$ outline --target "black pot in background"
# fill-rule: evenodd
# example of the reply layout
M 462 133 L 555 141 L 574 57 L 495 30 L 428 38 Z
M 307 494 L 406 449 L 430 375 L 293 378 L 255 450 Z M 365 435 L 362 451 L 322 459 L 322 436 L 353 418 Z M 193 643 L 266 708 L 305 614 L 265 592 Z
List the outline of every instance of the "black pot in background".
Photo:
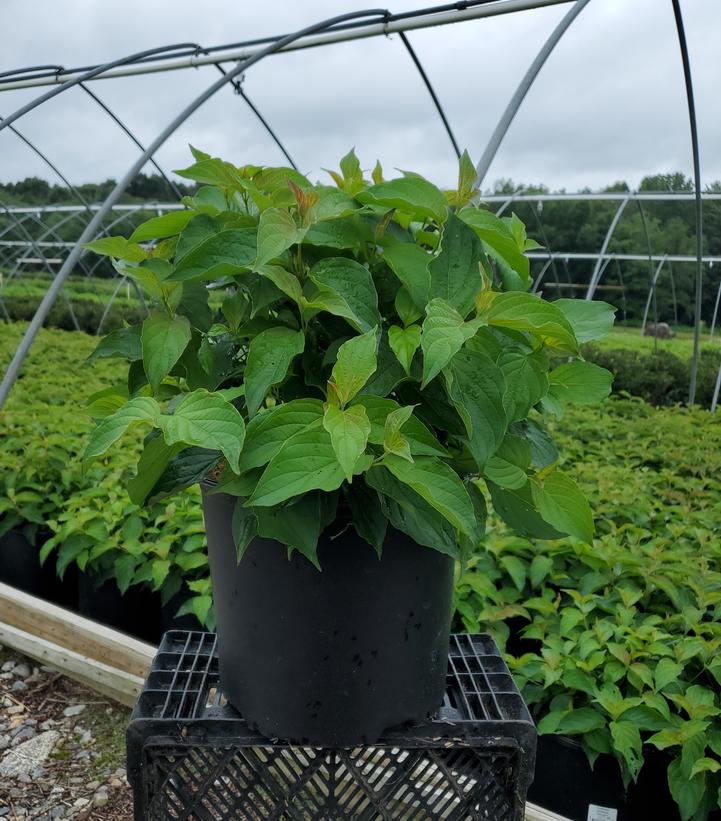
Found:
M 328 747 L 373 743 L 387 727 L 424 719 L 441 704 L 445 687 L 454 565 L 449 557 L 416 543 L 403 534 L 389 529 L 381 561 L 351 526 L 331 540 L 332 526 L 321 537 L 318 550 L 322 573 L 296 552 L 289 561 L 286 547 L 272 540 L 255 538 L 238 565 L 230 526 L 235 497 L 204 492 L 204 507 L 219 645 L 221 688 L 246 721 L 265 735 Z
M 161 636 L 160 623 L 160 595 L 142 587 L 131 587 L 122 595 L 113 579 L 100 583 L 93 576 L 80 573 L 78 583 L 79 598 L 78 611 L 81 615 L 150 643 L 157 644 Z
M 528 792 L 528 801 L 555 812 L 574 821 L 587 821 L 589 804 L 618 810 L 617 821 L 640 821 L 644 819 L 662 819 L 666 821 L 681 821 L 678 809 L 669 792 L 666 772 L 670 759 L 665 753 L 644 749 L 645 761 L 637 783 L 631 783 L 625 794 L 618 764 L 614 759 L 606 755 L 599 756 L 592 771 L 580 743 L 564 736 L 541 736 L 538 740 L 534 781 Z
M 54 557 L 51 556 L 42 566 L 39 560 L 39 553 L 42 545 L 49 536 L 49 532 L 43 529 L 37 529 L 34 542 L 29 541 L 22 529 L 10 530 L 0 538 L 0 581 L 29 594 L 73 610 L 77 607 L 76 567 L 69 568 L 62 580 L 56 575 Z

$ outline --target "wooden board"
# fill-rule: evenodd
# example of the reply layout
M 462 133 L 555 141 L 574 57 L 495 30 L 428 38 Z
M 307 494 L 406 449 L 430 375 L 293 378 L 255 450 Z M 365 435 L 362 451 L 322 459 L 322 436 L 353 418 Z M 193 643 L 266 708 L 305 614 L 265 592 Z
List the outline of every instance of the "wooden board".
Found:
M 16 589 L 0 582 L 0 623 L 45 640 L 52 644 L 144 680 L 156 650 L 154 646 L 125 635 L 115 630 Z
M 545 809 L 527 802 L 526 806 L 525 817 L 525 821 L 571 821 L 571 820 Z
M 0 622 L 0 644 L 11 647 L 44 665 L 47 665 L 113 699 L 129 706 L 134 706 L 143 685 L 145 679 L 114 668 L 69 649 L 60 646 L 21 630 Z

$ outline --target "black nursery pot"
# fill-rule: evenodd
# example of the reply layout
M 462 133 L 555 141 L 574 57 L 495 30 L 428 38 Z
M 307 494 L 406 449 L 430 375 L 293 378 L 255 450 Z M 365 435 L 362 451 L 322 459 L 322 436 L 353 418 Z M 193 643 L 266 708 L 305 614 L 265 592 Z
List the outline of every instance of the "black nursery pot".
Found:
M 616 821 L 640 821 L 644 819 L 662 819 L 666 821 L 681 821 L 677 806 L 670 794 L 667 782 L 667 769 L 670 759 L 667 753 L 645 749 L 644 764 L 637 783 L 631 783 L 625 791 L 618 764 L 610 755 L 600 755 L 592 770 L 580 743 L 572 738 L 551 735 L 539 737 L 537 750 L 534 782 L 529 789 L 528 800 L 574 821 L 587 821 L 590 804 L 616 811 Z M 717 821 L 718 815 L 713 812 L 708 821 Z
M 403 534 L 389 529 L 381 558 L 350 526 L 333 539 L 333 526 L 321 536 L 318 549 L 321 573 L 296 551 L 289 561 L 284 544 L 256 537 L 238 564 L 230 526 L 235 498 L 226 494 L 208 494 L 204 487 L 204 510 L 218 634 L 221 688 L 229 700 L 251 726 L 267 737 L 326 746 L 347 746 L 372 743 L 390 726 L 423 720 L 441 705 L 445 688 L 454 566 L 451 558 L 418 544 Z
M 0 581 L 25 592 L 74 610 L 77 604 L 77 595 L 74 568 L 69 568 L 63 581 L 58 577 L 55 570 L 55 562 L 50 559 L 41 566 L 39 556 L 41 546 L 50 535 L 49 531 L 40 528 L 36 533 L 34 542 L 29 541 L 21 528 L 10 530 L 0 537 Z
M 114 580 L 100 582 L 93 575 L 81 573 L 78 580 L 79 613 L 88 618 L 121 631 L 144 641 L 157 644 L 161 636 L 160 625 L 160 598 L 158 594 L 142 587 L 130 587 L 125 594 L 121 593 Z

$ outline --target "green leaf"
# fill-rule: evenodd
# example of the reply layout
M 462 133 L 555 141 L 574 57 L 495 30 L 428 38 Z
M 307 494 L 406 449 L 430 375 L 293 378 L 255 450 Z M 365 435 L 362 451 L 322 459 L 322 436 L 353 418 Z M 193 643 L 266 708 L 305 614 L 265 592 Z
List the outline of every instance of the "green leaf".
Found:
M 459 211 L 458 218 L 471 227 L 476 234 L 484 243 L 489 253 L 496 259 L 502 260 L 521 276 L 523 282 L 527 284 L 529 280 L 529 260 L 523 253 L 523 245 L 519 246 L 518 242 L 509 226 L 502 220 L 489 211 L 472 207 L 465 207 Z
M 341 406 L 345 406 L 363 387 L 376 370 L 377 364 L 378 330 L 374 328 L 366 333 L 352 338 L 342 344 L 339 348 L 329 384 L 329 388 L 335 393 Z
M 309 560 L 317 569 L 321 570 L 317 555 L 318 539 L 321 531 L 322 503 L 321 494 L 315 492 L 306 494 L 289 504 L 269 507 L 260 507 L 256 509 L 259 535 L 275 540 L 297 550 Z
M 485 313 L 488 324 L 492 326 L 530 332 L 551 347 L 572 353 L 578 353 L 578 345 L 571 327 L 562 311 L 552 303 L 547 302 L 536 296 L 522 292 L 496 293 Z
M 476 321 L 468 322 L 450 305 L 440 298 L 435 298 L 430 301 L 426 308 L 426 317 L 423 322 L 420 342 L 423 353 L 423 387 L 429 383 L 450 361 L 468 339 L 475 335 L 479 327 Z
M 137 397 L 132 399 L 110 416 L 105 418 L 91 433 L 83 458 L 84 462 L 103 454 L 123 435 L 130 425 L 137 422 L 146 421 L 156 424 L 160 413 L 160 407 L 156 401 L 149 397 Z
M 395 309 L 404 326 L 408 326 L 414 323 L 423 315 L 423 311 L 418 308 L 405 287 L 401 286 L 397 292 L 394 302 Z
M 340 486 L 345 476 L 343 469 L 338 461 L 329 435 L 319 420 L 287 439 L 271 459 L 247 504 L 255 506 L 272 506 L 313 489 L 332 491 Z
M 615 751 L 620 754 L 627 766 L 632 779 L 636 782 L 643 763 L 642 748 L 642 743 L 638 727 L 630 721 L 611 721 L 609 726 L 614 745 Z
M 163 432 L 166 443 L 170 445 L 180 442 L 208 449 L 221 451 L 234 471 L 238 473 L 238 462 L 245 435 L 245 426 L 241 415 L 234 406 L 217 394 L 212 394 L 202 388 L 186 395 L 171 415 L 162 415 L 156 419 L 156 424 Z
M 522 592 L 525 586 L 526 580 L 526 566 L 517 556 L 501 556 L 498 563 L 504 568 L 511 578 L 517 589 Z
M 180 452 L 175 454 L 150 489 L 147 495 L 147 499 L 149 504 L 199 482 L 205 478 L 221 459 L 222 455 L 219 450 L 192 446 L 187 448 L 181 445 L 173 445 L 173 450 L 180 447 Z M 141 482 L 142 468 L 139 464 L 137 481 Z M 157 435 L 158 441 L 163 442 L 163 436 Z
M 383 459 L 383 463 L 398 480 L 408 485 L 451 523 L 453 527 L 470 536 L 476 528 L 474 509 L 466 489 L 454 470 L 436 457 L 417 457 L 413 463 L 393 454 L 387 454 Z
M 363 395 L 357 398 L 353 403 L 362 405 L 365 409 L 371 424 L 371 431 L 368 439 L 372 444 L 382 445 L 385 437 L 385 426 L 388 415 L 399 409 L 399 404 L 394 400 L 380 397 Z M 438 441 L 433 433 L 416 416 L 410 416 L 404 424 L 403 435 L 408 441 L 412 455 L 422 455 L 448 457 L 448 452 Z
M 356 197 L 361 203 L 365 204 L 399 209 L 415 218 L 423 220 L 434 220 L 439 223 L 445 220 L 448 210 L 444 195 L 436 186 L 420 177 L 412 175 L 381 183 L 371 186 L 364 191 L 359 192 Z
M 383 514 L 378 494 L 364 482 L 359 481 L 346 488 L 346 498 L 351 512 L 353 524 L 358 535 L 374 548 L 379 557 L 381 556 L 387 530 L 388 521 Z
M 260 274 L 271 282 L 283 293 L 299 305 L 304 304 L 304 299 L 300 282 L 295 275 L 276 265 L 265 265 L 261 271 Z
M 532 587 L 536 588 L 540 587 L 542 583 L 549 575 L 553 568 L 553 561 L 551 557 L 538 554 L 534 557 L 530 566 L 529 577 Z
M 170 561 L 166 559 L 155 559 L 152 563 L 152 577 L 155 590 L 159 590 L 168 575 L 170 568 Z
M 541 359 L 537 354 L 525 354 L 512 351 L 503 351 L 498 359 L 497 363 L 503 374 L 505 381 L 505 389 L 503 397 L 503 403 L 509 422 L 525 419 L 531 407 L 537 404 L 548 391 L 548 378 Z
M 124 260 L 128 262 L 140 262 L 148 258 L 148 253 L 136 242 L 131 242 L 127 238 L 120 236 L 102 238 L 89 243 L 85 243 L 82 247 L 101 255 L 109 256 L 118 259 Z
M 676 681 L 683 672 L 683 667 L 679 664 L 667 658 L 663 658 L 657 663 L 654 676 L 656 690 L 663 690 L 669 684 Z
M 381 397 L 386 397 L 406 378 L 406 374 L 389 346 L 387 331 L 383 331 L 380 335 L 378 344 L 376 370 L 360 391 L 363 395 L 373 395 Z
M 120 357 L 132 362 L 142 359 L 141 326 L 137 325 L 113 330 L 101 339 L 86 361 L 90 363 L 97 359 L 109 357 Z
M 233 511 L 232 520 L 232 527 L 233 539 L 236 550 L 237 561 L 240 562 L 244 555 L 249 545 L 258 533 L 258 518 L 253 510 L 244 506 L 244 499 L 239 497 L 236 500 Z
M 587 500 L 574 481 L 569 477 L 556 469 L 548 475 L 531 480 L 532 496 L 540 514 L 544 520 L 560 531 L 576 537 L 588 543 L 592 542 L 594 531 L 593 517 Z
M 382 257 L 405 288 L 415 306 L 420 310 L 426 305 L 429 299 L 430 285 L 430 278 L 429 267 L 432 257 L 423 249 L 414 243 L 401 241 L 387 233 L 382 240 Z
M 365 474 L 366 482 L 381 494 L 381 505 L 383 513 L 393 527 L 408 535 L 418 544 L 429 547 L 454 558 L 458 557 L 459 553 L 456 536 L 456 532 L 451 524 L 408 485 L 399 481 L 385 467 L 373 467 Z
M 141 336 L 144 369 L 153 390 L 157 392 L 163 379 L 171 370 L 178 361 L 191 340 L 191 330 L 189 321 L 184 315 L 172 319 L 167 314 L 157 313 L 149 316 L 143 321 Z
M 364 333 L 381 324 L 381 319 L 378 309 L 378 295 L 370 273 L 366 267 L 351 259 L 334 257 L 324 259 L 315 264 L 309 272 L 309 278 L 322 289 L 327 289 L 344 301 L 347 306 L 352 325 L 359 331 Z
M 480 270 L 481 248 L 480 243 L 474 232 L 451 212 L 442 230 L 440 252 L 432 260 L 429 266 L 430 278 L 430 299 L 440 298 L 453 307 L 465 318 L 473 307 L 475 296 L 482 286 Z
M 578 360 L 574 360 L 558 366 L 549 373 L 548 378 L 551 391 L 555 397 L 564 402 L 570 402 L 580 404 L 595 404 L 600 402 L 610 394 L 613 374 L 609 371 L 592 363 Z
M 301 234 L 289 212 L 278 208 L 267 208 L 260 216 L 257 234 L 257 256 L 255 260 L 255 270 L 259 269 L 279 256 L 292 245 L 300 241 Z
M 485 464 L 483 471 L 483 475 L 498 486 L 508 489 L 519 489 L 523 487 L 528 480 L 526 472 L 518 466 L 498 456 L 491 456 Z
M 421 327 L 415 324 L 405 328 L 395 325 L 391 325 L 388 330 L 388 341 L 391 349 L 400 363 L 403 367 L 407 375 L 410 375 L 410 367 L 416 351 L 420 345 L 421 341 Z
M 228 294 L 223 301 L 221 308 L 223 315 L 227 321 L 231 332 L 235 333 L 243 321 L 248 318 L 250 305 L 246 294 L 239 290 L 235 290 Z
M 594 340 L 601 339 L 611 332 L 613 325 L 616 308 L 604 302 L 598 301 L 590 301 L 582 299 L 557 299 L 553 304 L 562 311 L 572 328 L 577 341 L 581 344 Z
M 703 799 L 705 790 L 705 775 L 701 773 L 691 778 L 684 770 L 681 759 L 677 758 L 671 762 L 668 768 L 668 783 L 671 794 L 678 805 L 679 811 L 682 821 L 688 821 L 692 816 Z
M 537 724 L 537 731 L 539 735 L 553 734 L 557 732 L 561 721 L 570 711 L 564 709 L 562 710 L 553 710 L 547 713 Z
M 144 222 L 131 233 L 130 242 L 136 243 L 174 236 L 180 233 L 193 218 L 197 216 L 196 212 L 189 210 L 178 210 L 168 212 Z
M 138 464 L 135 477 L 128 482 L 128 492 L 131 499 L 134 503 L 142 505 L 166 469 L 172 458 L 180 452 L 183 446 L 179 444 L 168 446 L 161 435 L 155 435 L 148 438 Z
M 519 535 L 542 539 L 558 539 L 564 535 L 544 520 L 534 506 L 529 482 L 521 489 L 504 489 L 490 481 L 486 482 L 491 495 L 493 507 L 497 514 Z
M 225 275 L 231 275 L 250 270 L 256 255 L 256 232 L 248 227 L 241 229 L 228 229 L 212 234 L 190 249 L 184 256 L 180 257 L 172 274 L 168 277 L 168 281 L 202 280 L 215 279 Z M 193 226 L 194 220 L 188 226 Z
M 230 163 L 217 158 L 212 158 L 203 152 L 203 156 L 195 163 L 186 169 L 176 170 L 175 173 L 182 177 L 194 180 L 198 182 L 210 185 L 218 185 L 225 188 L 237 189 L 241 187 L 241 178 L 238 169 Z
M 302 332 L 279 326 L 263 331 L 250 341 L 244 378 L 246 401 L 249 416 L 253 416 L 261 405 L 271 387 L 280 383 L 285 379 L 293 359 L 304 350 L 305 338 Z
M 352 481 L 354 467 L 357 463 L 360 456 L 365 450 L 371 425 L 365 410 L 362 405 L 356 405 L 342 410 L 333 405 L 327 405 L 323 419 L 323 426 L 330 435 L 333 448 L 348 482 Z
M 694 763 L 691 769 L 690 776 L 692 778 L 700 773 L 707 772 L 715 773 L 721 771 L 721 762 L 703 756 Z
M 464 423 L 467 434 L 467 445 L 479 469 L 482 470 L 490 457 L 500 445 L 506 433 L 507 421 L 503 400 L 505 381 L 500 368 L 481 351 L 467 346 L 453 357 L 449 370 L 449 395 Z
M 395 454 L 411 462 L 413 461 L 408 440 L 402 435 L 401 430 L 411 417 L 413 410 L 413 406 L 405 406 L 389 413 L 385 420 L 383 444 L 384 450 L 387 453 Z
M 598 711 L 591 707 L 581 707 L 570 711 L 562 718 L 558 726 L 558 731 L 563 733 L 574 734 L 591 732 L 596 729 L 600 729 L 605 726 L 606 722 L 603 715 Z
M 319 399 L 305 398 L 296 400 L 261 411 L 254 415 L 247 427 L 244 447 L 240 457 L 239 472 L 243 472 L 268 463 L 278 451 L 284 442 L 298 432 L 305 429 L 323 416 L 323 404 Z

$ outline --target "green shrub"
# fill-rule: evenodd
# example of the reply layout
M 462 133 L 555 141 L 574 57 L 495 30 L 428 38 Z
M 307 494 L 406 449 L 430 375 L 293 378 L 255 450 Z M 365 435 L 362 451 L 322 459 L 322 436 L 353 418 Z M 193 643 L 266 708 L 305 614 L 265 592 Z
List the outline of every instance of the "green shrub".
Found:
M 475 554 L 458 583 L 456 597 L 458 625 L 470 630 L 489 629 L 509 648 L 508 661 L 543 733 L 577 734 L 592 763 L 599 754 L 611 754 L 618 760 L 625 781 L 638 777 L 645 749 L 653 746 L 670 752 L 669 785 L 684 818 L 704 819 L 718 801 L 721 784 L 721 527 L 721 421 L 703 410 L 678 408 L 655 410 L 637 399 L 607 402 L 602 410 L 570 409 L 555 431 L 567 454 L 584 453 L 584 460 L 573 469 L 596 514 L 598 535 L 592 546 L 575 539 L 536 542 L 513 535 L 499 522 L 491 522 L 485 550 Z M 511 637 L 507 623 L 511 618 L 518 634 Z
M 629 348 L 612 348 L 589 345 L 584 347 L 584 356 L 590 361 L 611 371 L 614 376 L 612 391 L 617 394 L 624 393 L 639 397 L 656 406 L 668 406 L 687 402 L 690 380 L 690 360 L 684 360 L 669 351 L 648 352 Z M 706 407 L 710 406 L 718 370 L 721 363 L 721 349 L 708 347 L 700 350 L 696 397 L 696 404 Z
M 208 576 L 201 508 L 196 494 L 172 504 L 158 503 L 142 509 L 130 501 L 124 488 L 141 447 L 141 439 L 129 440 L 123 452 L 114 460 L 112 470 L 101 464 L 82 470 L 79 458 L 93 424 L 81 399 L 87 390 L 100 392 L 114 386 L 115 368 L 106 361 L 91 367 L 83 365 L 97 341 L 86 334 L 42 329 L 1 415 L 0 475 L 0 535 L 12 528 L 23 529 L 32 540 L 40 528 L 51 533 L 39 557 L 46 561 L 53 553 L 60 576 L 71 562 L 101 579 L 114 578 L 122 592 L 133 584 L 143 584 L 160 591 L 165 602 L 178 590 L 183 580 L 194 586 Z M 23 325 L 0 325 L 0 369 L 5 367 L 21 337 Z M 213 625 L 206 588 L 187 605 L 206 624 Z
M 95 334 L 108 303 L 96 298 L 80 298 L 73 296 L 71 300 L 72 308 L 80 330 L 90 334 Z M 139 305 L 124 304 L 119 302 L 112 305 L 104 321 L 102 330 L 106 332 L 121 327 L 125 324 L 141 321 L 145 313 Z M 12 321 L 31 321 L 36 311 L 40 300 L 35 296 L 23 296 L 3 295 L 2 297 L 7 313 Z M 75 326 L 69 309 L 65 301 L 60 296 L 51 308 L 45 322 L 45 326 L 67 330 L 74 330 Z
M 149 220 L 129 237 L 106 237 L 86 246 L 113 259 L 117 270 L 140 285 L 152 310 L 142 323 L 105 336 L 94 355 L 127 360 L 128 385 L 107 398 L 107 413 L 92 434 L 85 455 L 88 461 L 104 455 L 131 425 L 151 428 L 130 493 L 137 502 L 166 493 L 213 475 L 220 491 L 237 496 L 232 520 L 239 559 L 256 535 L 280 541 L 318 566 L 317 540 L 338 516 L 380 553 L 389 523 L 417 542 L 456 558 L 482 539 L 485 514 L 480 486 L 492 488 L 493 503 L 511 525 L 523 531 L 592 534 L 592 512 L 571 479 L 557 468 L 557 452 L 541 427 L 542 413 L 561 414 L 564 404 L 598 402 L 609 394 L 611 374 L 579 357 L 579 342 L 603 337 L 613 325 L 613 309 L 604 303 L 562 299 L 552 304 L 531 293 L 527 250 L 537 247 L 516 215 L 502 219 L 477 206 L 476 172 L 466 152 L 460 161 L 457 190 L 443 192 L 415 173 L 386 180 L 378 163 L 368 180 L 352 150 L 331 174 L 335 187 L 313 183 L 292 168 L 238 167 L 192 148 L 196 163 L 179 174 L 207 185 L 183 202 L 188 208 Z M 209 307 L 207 285 L 224 295 L 220 312 Z M 549 361 L 554 354 L 566 357 L 556 368 Z

